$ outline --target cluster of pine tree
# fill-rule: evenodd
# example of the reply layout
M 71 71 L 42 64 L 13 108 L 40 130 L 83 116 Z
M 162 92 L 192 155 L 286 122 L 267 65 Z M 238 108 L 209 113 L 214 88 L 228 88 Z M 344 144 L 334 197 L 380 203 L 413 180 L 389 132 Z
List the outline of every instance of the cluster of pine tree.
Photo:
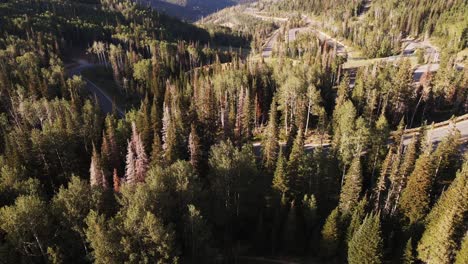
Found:
M 435 0 L 429 1 L 407 0 L 401 1 L 375 0 L 371 1 L 367 0 L 352 1 L 334 0 L 336 1 L 322 0 L 292 1 L 280 1 L 268 9 L 275 12 L 293 11 L 304 11 L 321 17 L 323 27 L 336 35 L 350 40 L 353 44 L 361 49 L 367 57 L 383 57 L 401 53 L 401 40 L 407 37 L 435 37 L 440 45 L 458 51 L 467 47 L 468 39 L 467 31 L 468 5 L 464 0 L 451 1 Z

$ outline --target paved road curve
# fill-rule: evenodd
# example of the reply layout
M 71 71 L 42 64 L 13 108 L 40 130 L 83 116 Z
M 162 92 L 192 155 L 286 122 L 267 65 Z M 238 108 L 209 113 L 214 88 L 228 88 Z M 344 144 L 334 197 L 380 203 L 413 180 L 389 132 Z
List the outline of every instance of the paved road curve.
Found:
M 81 59 L 77 61 L 77 65 L 72 67 L 68 71 L 68 75 L 71 76 L 77 75 L 82 77 L 82 79 L 86 81 L 87 85 L 87 89 L 97 97 L 99 105 L 101 109 L 104 113 L 112 113 L 113 109 L 113 101 L 111 97 L 101 88 L 96 84 L 83 76 L 82 76 L 81 72 L 86 69 L 88 69 L 97 66 L 87 61 Z M 117 113 L 121 118 L 126 114 L 120 108 L 116 106 Z

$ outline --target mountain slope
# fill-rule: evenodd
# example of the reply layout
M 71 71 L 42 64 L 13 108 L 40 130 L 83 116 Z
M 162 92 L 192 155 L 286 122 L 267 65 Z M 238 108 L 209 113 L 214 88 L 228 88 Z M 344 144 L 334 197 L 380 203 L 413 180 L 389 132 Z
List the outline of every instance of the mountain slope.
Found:
M 174 16 L 190 21 L 194 21 L 200 18 L 208 15 L 226 7 L 231 6 L 242 3 L 251 2 L 255 0 L 146 0 L 150 5 L 155 8 L 170 15 Z

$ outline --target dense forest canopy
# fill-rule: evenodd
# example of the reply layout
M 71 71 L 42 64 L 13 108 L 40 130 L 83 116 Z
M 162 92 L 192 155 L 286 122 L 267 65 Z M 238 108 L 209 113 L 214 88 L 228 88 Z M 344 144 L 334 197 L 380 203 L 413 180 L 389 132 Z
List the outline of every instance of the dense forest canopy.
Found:
M 305 263 L 467 263 L 468 161 L 467 147 L 468 73 L 461 55 L 467 46 L 467 1 L 321 1 L 269 1 L 227 9 L 191 25 L 159 12 L 136 0 L 13 0 L 0 2 L 0 263 L 248 263 L 290 261 Z M 319 30 L 330 29 L 372 58 L 402 53 L 402 40 L 407 37 L 428 38 L 437 44 L 438 61 L 429 61 L 428 51 L 420 49 L 410 56 L 395 56 L 352 67 L 348 47 Z

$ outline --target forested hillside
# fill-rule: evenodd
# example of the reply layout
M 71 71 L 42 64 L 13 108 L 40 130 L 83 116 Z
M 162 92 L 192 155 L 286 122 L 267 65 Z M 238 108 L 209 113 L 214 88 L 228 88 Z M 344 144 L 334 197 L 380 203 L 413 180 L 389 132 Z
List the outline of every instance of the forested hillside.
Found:
M 466 47 L 466 25 L 452 22 L 455 13 L 466 21 L 467 5 L 462 1 L 325 1 L 268 1 L 227 9 L 195 24 L 188 24 L 130 0 L 17 0 L 0 2 L 0 263 L 409 263 L 465 264 L 467 259 L 468 175 L 468 72 L 459 53 Z M 348 45 L 326 34 L 325 29 L 339 25 L 335 31 L 371 57 L 404 53 L 403 39 L 411 35 L 447 40 L 436 49 L 420 39 L 409 43 L 417 47 L 406 54 L 373 60 L 353 58 Z M 358 30 L 372 39 L 357 37 Z M 381 44 L 391 39 L 395 44 Z
M 323 26 L 335 34 L 350 40 L 354 44 L 362 48 L 364 53 L 371 57 L 382 57 L 400 53 L 400 41 L 405 38 L 422 36 L 426 38 L 431 37 L 437 38 L 438 42 L 441 46 L 456 50 L 467 48 L 468 42 L 468 4 L 465 0 L 444 1 L 429 1 L 407 0 L 402 1 L 386 0 L 369 0 L 347 1 L 339 0 L 333 1 L 323 0 L 290 1 L 284 0 L 270 6 L 270 10 L 283 11 L 293 11 L 302 10 L 320 16 L 323 20 Z
M 144 0 L 148 3 L 155 8 L 167 14 L 189 21 L 195 21 L 201 18 L 224 8 L 238 4 L 250 2 L 254 2 L 254 0 Z

